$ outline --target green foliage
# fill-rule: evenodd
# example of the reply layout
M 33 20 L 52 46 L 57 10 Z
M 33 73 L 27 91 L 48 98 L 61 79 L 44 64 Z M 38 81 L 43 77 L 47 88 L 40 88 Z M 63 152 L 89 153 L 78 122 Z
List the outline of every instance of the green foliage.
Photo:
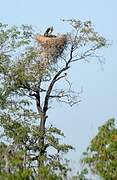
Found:
M 0 23 L 0 126 L 2 129 L 0 136 L 0 179 L 4 180 L 18 180 L 22 179 L 31 180 L 35 179 L 46 180 L 53 180 L 57 179 L 60 180 L 68 178 L 68 174 L 71 170 L 69 166 L 69 161 L 63 157 L 65 154 L 74 149 L 70 144 L 61 144 L 61 139 L 64 138 L 64 133 L 56 127 L 51 126 L 47 128 L 45 124 L 48 117 L 47 113 L 50 103 L 54 101 L 54 99 L 72 105 L 80 102 L 76 99 L 80 97 L 71 88 L 71 84 L 67 79 L 67 75 L 66 71 L 70 68 L 71 63 L 81 60 L 87 60 L 88 57 L 95 57 L 95 51 L 106 46 L 106 40 L 101 36 L 95 32 L 90 21 L 82 22 L 78 20 L 69 20 L 69 21 L 74 29 L 73 33 L 66 34 L 67 40 L 66 46 L 64 52 L 58 60 L 61 58 L 61 61 L 57 61 L 55 63 L 50 59 L 44 59 L 40 45 L 35 43 L 35 36 L 33 28 L 31 26 L 23 25 L 19 28 L 15 26 L 11 27 L 5 24 Z M 54 85 L 63 78 L 65 79 L 68 89 L 65 93 L 61 88 Z M 74 178 L 82 179 L 85 177 L 86 171 L 84 170 L 75 177 Z
M 85 168 L 80 171 L 81 172 L 78 171 L 76 175 L 72 177 L 72 180 L 88 180 L 86 177 L 86 176 L 88 173 L 88 172 L 87 168 Z
M 113 119 L 109 119 L 104 125 L 99 128 L 99 132 L 98 133 L 92 140 L 89 147 L 88 148 L 86 153 L 84 153 L 85 156 L 83 160 L 84 163 L 89 165 L 89 166 L 94 174 L 95 173 L 99 175 L 104 179 L 106 180 L 110 179 L 114 180 L 117 179 L 117 129 L 115 126 L 115 120 Z
M 49 148 L 50 147 L 54 147 L 55 151 L 54 150 L 52 155 L 48 153 L 43 157 L 45 161 L 45 166 L 40 168 L 39 172 L 42 176 L 37 176 L 38 173 L 38 164 L 39 152 L 38 141 L 40 137 L 40 133 L 37 132 L 38 127 L 37 125 L 29 126 L 31 125 L 25 123 L 13 121 L 13 120 L 7 117 L 6 119 L 1 119 L 0 124 L 4 129 L 4 131 L 1 137 L 1 141 L 5 140 L 5 143 L 1 142 L 0 149 L 1 153 L 0 154 L 0 177 L 8 179 L 18 179 L 22 178 L 23 179 L 27 178 L 28 179 L 34 176 L 35 178 L 37 177 L 37 179 L 42 177 L 49 180 L 50 179 L 62 179 L 67 176 L 67 173 L 70 169 L 68 165 L 68 161 L 63 158 L 63 153 L 65 153 L 69 151 L 69 149 L 72 149 L 72 146 L 68 145 L 61 144 L 56 136 L 60 136 L 60 134 L 64 134 L 58 129 L 53 127 L 47 129 L 47 134 L 50 134 L 49 129 L 52 131 L 53 128 L 55 135 L 53 134 L 51 141 L 49 135 L 46 138 L 46 142 L 45 146 Z M 55 145 L 55 140 L 57 143 L 56 147 Z

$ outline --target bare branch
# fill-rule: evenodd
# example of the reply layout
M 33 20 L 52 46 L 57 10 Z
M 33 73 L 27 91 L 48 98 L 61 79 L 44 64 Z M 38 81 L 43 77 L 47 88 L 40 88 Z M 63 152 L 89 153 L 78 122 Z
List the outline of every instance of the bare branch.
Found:
M 74 48 L 73 44 L 71 47 L 70 56 L 69 60 L 67 61 L 65 67 L 64 67 L 58 72 L 57 73 L 52 80 L 49 86 L 45 97 L 43 109 L 44 115 L 48 109 L 49 98 L 52 91 L 53 87 L 56 82 L 57 81 L 62 78 L 58 77 L 65 71 L 71 67 L 69 65 L 72 60 Z M 62 75 L 61 77 L 63 77 Z

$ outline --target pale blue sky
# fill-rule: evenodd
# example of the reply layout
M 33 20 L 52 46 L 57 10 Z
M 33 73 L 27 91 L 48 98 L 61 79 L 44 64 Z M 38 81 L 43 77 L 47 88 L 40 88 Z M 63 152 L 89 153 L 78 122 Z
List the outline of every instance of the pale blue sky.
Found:
M 69 30 L 69 26 L 60 21 L 61 18 L 75 18 L 83 20 L 91 20 L 95 26 L 96 30 L 113 43 L 108 49 L 106 49 L 102 52 L 106 59 L 106 64 L 104 65 L 102 70 L 99 64 L 95 61 L 91 63 L 81 63 L 73 66 L 71 74 L 71 78 L 74 85 L 74 89 L 78 90 L 83 86 L 82 102 L 76 107 L 71 108 L 62 106 L 62 108 L 57 107 L 57 108 L 51 110 L 50 117 L 49 121 L 55 123 L 53 124 L 57 126 L 64 131 L 67 137 L 66 142 L 73 144 L 76 148 L 76 152 L 69 155 L 72 160 L 79 160 L 81 154 L 85 149 L 89 142 L 92 136 L 94 136 L 97 131 L 97 127 L 101 125 L 109 118 L 114 117 L 117 119 L 117 63 L 116 55 L 117 47 L 117 26 L 116 22 L 117 14 L 117 0 L 58 0 L 60 1 L 52 0 L 16 0 L 0 0 L 0 21 L 13 25 L 30 24 L 36 26 L 39 30 L 43 31 L 47 27 L 51 25 L 55 26 L 56 32 L 64 32 Z

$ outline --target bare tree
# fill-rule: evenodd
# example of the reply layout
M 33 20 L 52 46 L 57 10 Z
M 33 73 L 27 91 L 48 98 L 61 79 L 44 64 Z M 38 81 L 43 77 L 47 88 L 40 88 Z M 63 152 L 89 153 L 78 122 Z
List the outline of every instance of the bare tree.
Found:
M 47 38 L 46 38 L 42 36 L 38 36 L 36 37 L 40 46 L 41 46 L 41 50 L 40 54 L 45 52 L 42 59 L 40 60 L 48 63 L 44 66 L 48 69 L 49 68 L 55 68 L 54 75 L 49 77 L 51 78 L 49 80 L 47 79 L 48 86 L 46 86 L 46 89 L 43 89 L 43 76 L 39 79 L 38 87 L 35 92 L 29 95 L 31 96 L 35 96 L 36 103 L 38 112 L 40 116 L 40 128 L 39 130 L 41 135 L 40 137 L 40 141 L 39 145 L 40 149 L 40 156 L 44 155 L 47 147 L 49 147 L 44 143 L 45 129 L 45 125 L 48 117 L 47 113 L 49 108 L 49 104 L 51 100 L 57 100 L 61 102 L 65 102 L 71 106 L 77 103 L 79 103 L 80 99 L 79 98 L 79 93 L 74 92 L 71 88 L 71 84 L 67 78 L 68 69 L 71 67 L 72 63 L 80 61 L 88 61 L 93 57 L 97 58 L 101 62 L 100 56 L 97 55 L 96 52 L 99 49 L 105 46 L 106 46 L 106 40 L 96 32 L 94 30 L 92 26 L 91 21 L 87 21 L 82 23 L 81 21 L 72 19 L 73 20 L 62 20 L 64 21 L 68 21 L 72 25 L 73 29 L 72 33 L 70 33 L 63 35 L 54 36 Z M 66 91 L 62 89 L 56 89 L 55 85 L 63 79 L 64 79 L 68 85 L 68 90 Z M 45 92 L 45 95 L 43 99 L 43 102 L 41 102 L 41 97 L 40 92 Z

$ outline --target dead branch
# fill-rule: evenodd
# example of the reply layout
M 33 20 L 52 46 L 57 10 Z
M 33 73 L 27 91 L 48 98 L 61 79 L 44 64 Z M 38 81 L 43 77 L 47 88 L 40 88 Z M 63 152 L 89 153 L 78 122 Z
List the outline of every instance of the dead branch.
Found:
M 48 109 L 49 98 L 52 91 L 54 85 L 60 78 L 59 77 L 62 73 L 70 68 L 70 66 L 69 65 L 72 60 L 73 51 L 74 49 L 73 44 L 71 47 L 70 57 L 68 61 L 68 63 L 67 61 L 65 67 L 62 68 L 54 77 L 51 82 L 49 86 L 45 97 L 43 110 L 44 114 L 45 114 Z

